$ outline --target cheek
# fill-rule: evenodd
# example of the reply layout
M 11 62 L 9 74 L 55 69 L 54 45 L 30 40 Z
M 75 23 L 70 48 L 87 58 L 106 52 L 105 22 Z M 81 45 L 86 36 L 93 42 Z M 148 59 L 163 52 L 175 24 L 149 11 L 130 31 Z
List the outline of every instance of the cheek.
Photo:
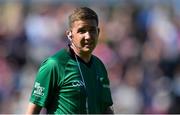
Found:
M 81 37 L 75 37 L 77 38 L 73 38 L 73 43 L 79 46 L 83 44 L 84 43 L 83 39 L 79 38 Z
M 95 44 L 96 43 L 98 42 L 98 38 L 97 36 L 94 40 Z

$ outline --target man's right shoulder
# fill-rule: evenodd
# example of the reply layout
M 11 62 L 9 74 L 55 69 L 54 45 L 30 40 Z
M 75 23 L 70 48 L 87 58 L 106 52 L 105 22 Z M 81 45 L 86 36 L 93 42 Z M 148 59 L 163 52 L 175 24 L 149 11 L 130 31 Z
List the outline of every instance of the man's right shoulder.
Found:
M 68 53 L 66 49 L 62 49 L 60 50 L 53 55 L 49 57 L 45 60 L 44 59 L 43 63 L 48 63 L 52 65 L 57 64 L 65 65 L 68 61 L 70 58 Z

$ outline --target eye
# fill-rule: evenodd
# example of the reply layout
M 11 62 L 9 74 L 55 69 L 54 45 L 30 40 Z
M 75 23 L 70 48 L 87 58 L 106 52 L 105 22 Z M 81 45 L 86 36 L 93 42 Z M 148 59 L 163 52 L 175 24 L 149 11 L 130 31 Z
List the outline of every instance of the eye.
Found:
M 78 32 L 83 34 L 84 32 L 85 34 L 87 30 L 83 28 L 82 28 L 78 30 Z
M 89 32 L 92 33 L 96 33 L 97 32 L 97 28 L 90 28 Z
M 95 27 L 92 27 L 88 28 L 80 28 L 78 31 L 78 33 L 83 34 L 87 32 L 91 33 L 92 34 L 96 34 L 97 32 L 97 28 Z

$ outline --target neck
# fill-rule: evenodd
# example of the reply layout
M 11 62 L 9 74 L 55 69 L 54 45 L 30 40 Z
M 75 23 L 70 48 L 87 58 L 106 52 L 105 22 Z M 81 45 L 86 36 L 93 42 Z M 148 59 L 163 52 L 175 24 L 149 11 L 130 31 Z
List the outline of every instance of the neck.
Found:
M 74 53 L 78 56 L 84 61 L 87 63 L 90 61 L 91 55 L 92 54 L 87 54 L 83 53 L 75 47 L 73 45 L 69 46 L 73 49 Z

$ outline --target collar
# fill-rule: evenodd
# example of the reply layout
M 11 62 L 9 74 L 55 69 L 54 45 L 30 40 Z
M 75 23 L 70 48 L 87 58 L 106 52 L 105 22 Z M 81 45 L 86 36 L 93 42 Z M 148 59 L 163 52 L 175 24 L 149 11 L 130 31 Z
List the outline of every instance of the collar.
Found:
M 68 46 L 68 53 L 69 53 L 71 58 L 76 61 L 75 54 L 77 57 L 78 61 L 83 63 L 88 67 L 90 67 L 92 64 L 93 57 L 92 59 L 93 56 L 92 55 L 89 62 L 86 62 L 77 55 L 76 55 L 74 51 L 70 46 L 70 43 Z

